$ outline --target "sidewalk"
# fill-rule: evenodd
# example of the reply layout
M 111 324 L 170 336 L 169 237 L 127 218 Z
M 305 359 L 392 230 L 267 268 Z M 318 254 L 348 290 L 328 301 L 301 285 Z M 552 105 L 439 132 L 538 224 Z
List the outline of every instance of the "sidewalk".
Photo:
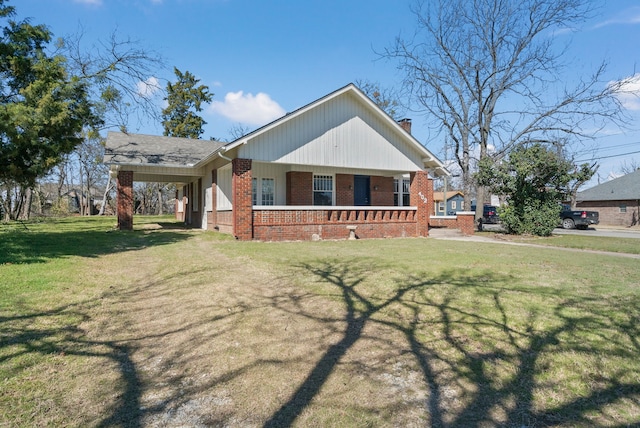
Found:
M 479 242 L 510 245 L 517 246 L 524 246 L 574 252 L 583 252 L 613 256 L 640 259 L 640 254 L 634 254 L 581 249 L 561 247 L 548 245 L 542 245 L 533 243 L 519 242 L 514 242 L 507 239 L 500 239 L 501 234 L 489 236 L 476 234 L 472 235 L 464 235 L 458 229 L 435 228 L 429 229 L 429 238 L 441 240 L 448 240 L 472 242 Z

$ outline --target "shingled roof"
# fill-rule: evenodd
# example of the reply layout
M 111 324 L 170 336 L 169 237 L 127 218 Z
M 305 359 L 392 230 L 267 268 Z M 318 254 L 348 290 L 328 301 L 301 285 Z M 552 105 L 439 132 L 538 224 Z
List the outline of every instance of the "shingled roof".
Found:
M 596 186 L 581 192 L 577 192 L 577 201 L 600 201 L 623 200 L 640 200 L 640 169 L 634 172 Z
M 109 132 L 106 141 L 104 160 L 104 164 L 121 165 L 147 165 L 177 167 L 188 167 L 196 164 L 207 156 L 226 144 L 218 141 L 137 134 L 131 134 L 116 132 Z

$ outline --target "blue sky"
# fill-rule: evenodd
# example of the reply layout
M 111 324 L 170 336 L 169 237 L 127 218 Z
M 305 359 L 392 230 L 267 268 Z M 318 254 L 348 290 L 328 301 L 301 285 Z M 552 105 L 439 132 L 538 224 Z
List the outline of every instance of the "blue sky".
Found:
M 410 35 L 415 25 L 409 7 L 411 0 L 50 0 L 10 0 L 8 4 L 16 6 L 19 19 L 29 17 L 34 24 L 45 23 L 57 37 L 75 33 L 82 25 L 85 42 L 107 38 L 115 30 L 119 36 L 138 40 L 143 46 L 161 53 L 169 67 L 154 76 L 164 88 L 167 79 L 173 80 L 173 66 L 192 72 L 215 94 L 212 103 L 203 114 L 207 124 L 203 138 L 230 139 L 230 129 L 240 123 L 253 129 L 358 79 L 379 82 L 383 88 L 397 86 L 401 79 L 394 64 L 378 58 L 376 53 L 391 45 L 397 35 Z M 607 0 L 594 18 L 582 27 L 558 36 L 571 43 L 567 56 L 575 66 L 576 75 L 586 76 L 605 59 L 608 63 L 607 79 L 611 81 L 632 77 L 632 87 L 640 93 L 640 47 L 640 0 Z M 634 129 L 623 131 L 612 126 L 602 130 L 601 136 L 588 144 L 590 149 L 584 158 L 596 157 L 600 163 L 599 180 L 620 171 L 623 162 L 640 164 L 640 147 L 640 99 L 632 98 L 625 101 Z M 414 136 L 443 159 L 441 138 L 435 138 L 426 125 L 426 119 L 412 113 Z M 161 123 L 149 123 L 131 131 L 153 134 L 162 134 Z M 597 184 L 595 177 L 590 184 Z

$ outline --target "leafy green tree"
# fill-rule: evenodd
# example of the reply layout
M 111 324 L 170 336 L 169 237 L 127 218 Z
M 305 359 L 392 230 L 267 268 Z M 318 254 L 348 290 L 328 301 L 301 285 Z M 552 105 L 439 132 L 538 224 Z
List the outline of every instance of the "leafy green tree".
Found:
M 575 168 L 573 164 L 554 151 L 539 143 L 517 145 L 509 156 L 500 162 L 487 158 L 480 161 L 479 170 L 476 176 L 478 183 L 507 198 L 507 204 L 499 210 L 500 218 L 508 233 L 519 234 L 532 234 L 540 236 L 548 236 L 558 224 L 561 203 L 565 197 L 569 183 L 578 179 L 583 179 L 587 166 L 583 165 Z
M 209 88 L 205 85 L 197 85 L 201 81 L 188 71 L 183 73 L 174 66 L 174 71 L 177 78 L 176 83 L 167 83 L 167 96 L 165 99 L 168 103 L 168 105 L 162 112 L 164 131 L 164 136 L 169 136 L 198 139 L 204 131 L 203 127 L 206 123 L 203 118 L 196 114 L 202 111 L 202 103 L 206 103 L 211 102 L 213 94 L 209 92 Z
M 49 30 L 43 25 L 34 26 L 27 21 L 14 21 L 15 9 L 0 0 L 0 19 L 4 20 L 0 42 L 0 183 L 12 182 L 26 186 L 33 186 L 37 178 L 44 175 L 61 160 L 62 156 L 72 151 L 83 139 L 82 132 L 84 127 L 98 125 L 100 121 L 93 113 L 91 103 L 88 99 L 86 83 L 68 75 L 65 57 L 47 55 L 45 48 L 52 38 Z
M 28 218 L 31 191 L 37 179 L 44 176 L 59 163 L 83 141 L 83 129 L 98 127 L 101 121 L 94 111 L 94 104 L 89 100 L 87 83 L 69 73 L 66 57 L 58 54 L 50 55 L 46 50 L 53 36 L 44 25 L 31 25 L 28 20 L 14 21 L 15 8 L 6 4 L 5 0 L 0 0 L 0 200 L 6 219 Z

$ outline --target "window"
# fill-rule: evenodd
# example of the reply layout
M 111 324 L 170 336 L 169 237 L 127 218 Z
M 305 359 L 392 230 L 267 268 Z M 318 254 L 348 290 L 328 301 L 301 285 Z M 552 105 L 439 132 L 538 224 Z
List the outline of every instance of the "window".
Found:
M 261 195 L 261 205 L 274 205 L 275 197 L 275 180 L 272 178 L 262 178 Z
M 620 205 L 619 208 L 619 212 L 621 213 L 625 213 L 627 212 L 627 208 L 626 205 Z
M 444 212 L 444 203 L 442 202 L 438 202 L 438 211 L 440 212 Z
M 457 201 L 453 200 L 452 202 L 451 200 L 451 208 L 452 210 L 456 210 L 457 208 Z
M 256 178 L 252 178 L 252 205 L 257 205 L 258 196 L 258 191 L 257 187 L 258 179 Z
M 313 180 L 313 204 L 316 205 L 329 206 L 333 204 L 333 177 L 328 175 L 314 175 Z
M 258 201 L 261 205 L 275 205 L 275 179 L 271 178 L 252 178 L 252 205 L 258 205 Z
M 394 206 L 410 206 L 410 180 L 406 179 L 394 179 Z

